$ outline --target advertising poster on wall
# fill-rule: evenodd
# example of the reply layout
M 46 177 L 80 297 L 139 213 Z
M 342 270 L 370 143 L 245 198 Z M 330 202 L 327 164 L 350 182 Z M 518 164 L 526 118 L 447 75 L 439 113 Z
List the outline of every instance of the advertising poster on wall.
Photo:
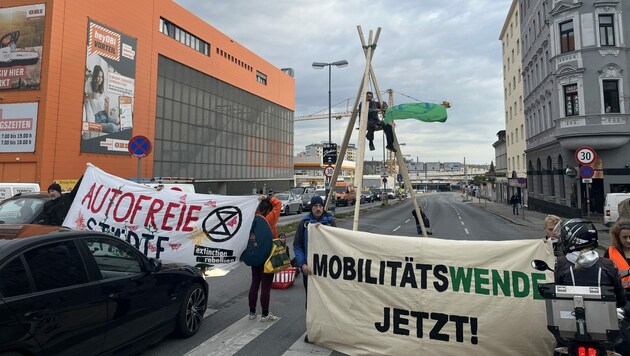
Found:
M 43 37 L 45 20 L 45 4 L 32 5 L 6 8 L 0 9 L 0 91 L 7 90 L 20 90 L 39 89 L 40 81 Z
M 19 152 L 35 152 L 35 143 L 37 123 L 37 119 L 38 103 L 32 103 L 6 104 L 0 104 L 0 153 Z
M 135 80 L 136 65 L 135 61 L 136 39 L 91 20 L 88 21 L 87 54 L 85 73 L 81 152 L 90 153 L 129 155 L 127 145 L 132 136 Z

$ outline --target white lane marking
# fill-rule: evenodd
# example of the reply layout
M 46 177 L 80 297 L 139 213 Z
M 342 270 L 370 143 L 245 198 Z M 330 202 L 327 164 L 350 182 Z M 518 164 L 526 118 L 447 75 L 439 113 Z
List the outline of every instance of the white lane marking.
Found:
M 211 315 L 217 312 L 219 310 L 215 309 L 207 308 L 205 313 L 204 314 L 203 318 L 206 318 Z
M 467 228 L 465 228 L 466 235 L 467 234 L 469 234 L 469 232 Z
M 284 356 L 292 356 L 315 355 L 331 355 L 333 351 L 329 349 L 317 345 L 312 343 L 305 343 L 303 340 L 306 333 L 304 333 L 286 352 L 281 355 Z
M 405 222 L 405 224 L 409 222 L 410 220 L 411 219 L 407 219 Z
M 465 225 L 464 221 L 461 221 L 461 224 L 464 225 Z
M 401 226 L 399 226 L 394 229 L 393 230 L 394 232 L 401 228 Z
M 260 315 L 254 320 L 249 320 L 247 315 L 241 319 L 222 331 L 199 345 L 184 355 L 193 356 L 205 356 L 209 355 L 218 356 L 226 356 L 233 355 L 261 334 L 278 321 L 270 322 L 260 322 Z

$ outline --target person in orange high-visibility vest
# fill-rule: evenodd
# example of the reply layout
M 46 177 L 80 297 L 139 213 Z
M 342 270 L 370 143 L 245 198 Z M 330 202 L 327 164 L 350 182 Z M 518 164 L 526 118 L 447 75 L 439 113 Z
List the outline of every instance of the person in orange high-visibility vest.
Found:
M 627 289 L 630 288 L 630 219 L 619 219 L 610 230 L 610 234 L 612 239 L 612 244 L 605 253 L 604 257 L 610 258 L 618 267 L 622 281 L 623 287 Z
M 613 245 L 609 247 L 604 256 L 610 258 L 616 265 L 619 271 L 623 287 L 630 293 L 630 219 L 622 217 L 610 228 L 610 233 Z M 620 330 L 623 341 L 615 346 L 615 351 L 623 355 L 630 355 L 630 308 L 628 304 L 624 307 L 624 318 L 621 323 Z M 629 293 L 626 293 L 626 298 L 630 297 Z

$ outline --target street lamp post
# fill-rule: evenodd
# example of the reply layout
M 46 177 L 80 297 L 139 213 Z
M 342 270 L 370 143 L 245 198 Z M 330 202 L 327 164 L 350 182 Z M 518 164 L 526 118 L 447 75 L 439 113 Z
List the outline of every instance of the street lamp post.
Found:
M 332 142 L 331 135 L 331 121 L 332 116 L 331 111 L 331 69 L 333 65 L 339 68 L 346 67 L 348 64 L 347 60 L 341 60 L 331 63 L 315 62 L 312 63 L 312 67 L 316 69 L 322 69 L 327 66 L 329 70 L 328 83 L 328 100 L 329 122 L 329 144 L 333 143 Z
M 329 118 L 328 122 L 329 124 L 328 131 L 329 135 L 328 139 L 329 147 L 332 143 L 332 126 L 331 121 L 332 123 L 331 102 L 331 69 L 333 65 L 339 68 L 345 67 L 349 64 L 347 60 L 341 60 L 334 62 L 330 63 L 318 62 L 313 62 L 311 66 L 315 69 L 323 69 L 324 67 L 328 67 L 329 74 L 328 79 L 328 108 Z M 330 183 L 325 182 L 326 190 L 326 196 L 329 196 Z M 328 178 L 325 179 L 328 180 Z

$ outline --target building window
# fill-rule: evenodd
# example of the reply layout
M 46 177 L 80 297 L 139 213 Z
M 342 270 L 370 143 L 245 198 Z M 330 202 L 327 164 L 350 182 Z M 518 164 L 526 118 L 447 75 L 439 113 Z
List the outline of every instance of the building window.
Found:
M 614 25 L 614 20 L 612 14 L 608 14 L 604 15 L 599 15 L 600 46 L 615 46 Z
M 604 107 L 606 113 L 620 113 L 619 96 L 618 80 L 604 80 L 602 84 L 603 84 L 603 89 Z
M 560 31 L 561 53 L 573 51 L 575 50 L 574 39 L 574 32 L 573 21 L 571 20 L 560 24 Z
M 164 18 L 160 18 L 160 32 L 170 37 L 191 48 L 208 56 L 210 55 L 210 44 L 202 40 Z
M 565 86 L 564 85 L 565 108 L 565 116 L 572 116 L 579 115 L 579 106 L 578 95 L 577 84 L 573 84 Z
M 256 78 L 257 82 L 258 82 L 264 85 L 267 85 L 267 76 L 264 74 L 258 71 L 256 73 Z

